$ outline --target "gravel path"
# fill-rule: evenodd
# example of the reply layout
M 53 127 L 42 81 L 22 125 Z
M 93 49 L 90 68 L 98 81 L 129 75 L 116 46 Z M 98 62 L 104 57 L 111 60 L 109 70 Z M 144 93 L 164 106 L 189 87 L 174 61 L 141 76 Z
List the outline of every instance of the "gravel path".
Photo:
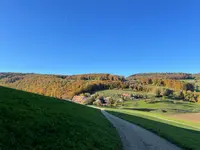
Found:
M 147 130 L 140 127 L 129 122 L 112 115 L 103 110 L 101 110 L 103 114 L 113 125 L 117 130 L 119 134 L 123 145 L 123 149 L 126 150 L 181 150 L 181 149 L 162 138 Z

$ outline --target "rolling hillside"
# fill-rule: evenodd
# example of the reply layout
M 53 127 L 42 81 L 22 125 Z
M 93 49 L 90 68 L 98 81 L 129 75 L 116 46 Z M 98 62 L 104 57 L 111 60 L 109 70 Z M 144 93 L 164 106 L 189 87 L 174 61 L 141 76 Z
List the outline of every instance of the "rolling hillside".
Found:
M 115 130 L 111 125 L 104 117 L 99 110 L 72 103 L 67 101 L 58 100 L 54 98 L 47 97 L 39 95 L 21 91 L 3 87 L 0 87 L 0 132 L 1 130 L 0 139 L 0 149 L 7 150 L 13 149 L 17 150 L 28 149 L 35 149 L 39 150 L 52 149 L 89 150 L 103 149 L 104 150 L 121 150 L 120 142 L 119 138 Z

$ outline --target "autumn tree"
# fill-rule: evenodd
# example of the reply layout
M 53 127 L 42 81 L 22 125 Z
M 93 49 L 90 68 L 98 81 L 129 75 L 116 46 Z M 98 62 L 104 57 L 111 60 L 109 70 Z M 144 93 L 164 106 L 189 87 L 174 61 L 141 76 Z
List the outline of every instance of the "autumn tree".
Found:
M 156 98 L 157 97 L 161 97 L 161 90 L 159 88 L 155 88 L 154 87 L 153 92 Z

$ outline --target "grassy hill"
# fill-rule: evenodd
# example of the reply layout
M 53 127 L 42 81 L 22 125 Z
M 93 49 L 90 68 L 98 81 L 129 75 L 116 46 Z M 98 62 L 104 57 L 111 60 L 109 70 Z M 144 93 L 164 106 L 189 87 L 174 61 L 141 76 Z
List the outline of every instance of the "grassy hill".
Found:
M 67 101 L 58 100 L 54 98 L 47 97 L 3 87 L 0 87 L 0 145 L 0 149 L 7 150 L 14 149 L 18 150 L 27 149 L 35 149 L 40 150 L 51 149 L 55 149 L 86 150 L 96 150 L 100 149 L 107 150 L 120 150 L 121 148 L 119 136 L 115 130 L 111 125 L 104 117 L 99 110 L 72 103 Z

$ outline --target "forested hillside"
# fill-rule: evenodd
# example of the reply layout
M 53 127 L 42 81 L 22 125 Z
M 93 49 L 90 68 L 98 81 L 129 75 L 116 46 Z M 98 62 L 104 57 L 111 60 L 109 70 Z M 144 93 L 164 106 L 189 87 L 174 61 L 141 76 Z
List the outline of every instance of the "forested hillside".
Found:
M 154 93 L 158 96 L 163 95 L 176 98 L 177 99 L 183 99 L 188 101 L 197 102 L 200 94 L 199 91 L 199 87 L 195 84 L 197 81 L 197 75 L 190 74 L 186 73 L 143 73 L 139 74 L 135 74 L 128 77 L 127 78 L 128 81 L 126 82 L 128 85 L 133 91 L 148 92 L 152 91 Z M 195 82 L 190 82 L 190 81 L 194 81 Z
M 194 78 L 192 74 L 182 73 L 142 73 L 140 74 L 135 74 L 128 77 L 127 78 L 130 87 L 130 84 L 132 87 L 139 86 L 150 85 L 161 86 L 169 88 L 176 90 L 184 90 L 189 91 L 187 90 L 193 91 L 196 89 L 192 83 L 184 82 L 181 80 L 188 79 L 192 79 Z
M 107 74 L 91 74 L 75 75 L 71 76 L 57 75 L 51 75 L 31 74 L 9 73 L 0 73 L 0 85 L 18 89 L 43 95 L 49 96 L 66 99 L 71 98 L 75 95 L 78 94 L 86 92 L 93 92 L 99 90 L 113 88 L 122 88 L 124 85 L 123 81 L 126 79 L 122 76 L 113 75 Z
M 140 73 L 138 74 L 134 74 L 126 78 L 130 80 L 136 79 L 147 78 L 155 78 L 170 79 L 191 79 L 195 78 L 191 75 L 193 74 L 185 73 Z

